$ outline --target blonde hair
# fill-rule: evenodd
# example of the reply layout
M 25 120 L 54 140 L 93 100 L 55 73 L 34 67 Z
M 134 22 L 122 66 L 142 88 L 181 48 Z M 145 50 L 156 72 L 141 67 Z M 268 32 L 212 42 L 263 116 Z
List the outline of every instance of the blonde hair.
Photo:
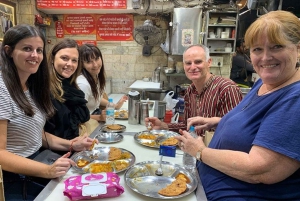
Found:
M 298 44 L 300 40 L 300 20 L 293 14 L 289 12 L 285 11 L 277 10 L 279 11 L 272 11 L 259 17 L 255 22 L 253 22 L 247 30 L 245 36 L 245 46 L 248 48 L 252 47 L 256 41 L 260 40 L 264 40 L 266 39 L 261 37 L 265 34 L 267 34 L 267 37 L 270 42 L 276 44 L 285 45 L 288 41 L 294 44 Z

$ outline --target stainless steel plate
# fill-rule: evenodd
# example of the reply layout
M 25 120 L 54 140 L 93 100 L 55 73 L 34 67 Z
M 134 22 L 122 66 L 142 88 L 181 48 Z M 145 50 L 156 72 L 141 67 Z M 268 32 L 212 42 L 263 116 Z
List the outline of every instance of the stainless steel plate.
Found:
M 115 143 L 123 140 L 123 135 L 121 135 L 117 133 L 99 133 L 101 134 L 97 134 L 95 137 L 96 140 L 97 138 L 99 142 L 104 143 Z
M 82 167 L 74 166 L 72 167 L 75 172 L 80 173 L 85 173 L 90 172 L 90 170 L 91 164 L 98 163 L 111 163 L 113 170 L 113 172 L 118 173 L 126 170 L 132 166 L 134 165 L 136 158 L 135 160 L 135 155 L 131 152 L 125 149 L 119 148 L 122 152 L 121 158 L 117 160 L 111 161 L 108 160 L 109 152 L 111 147 L 96 147 L 91 151 L 82 151 L 74 154 L 71 158 L 76 164 L 77 164 L 80 159 L 86 160 L 89 162 L 86 166 Z M 116 167 L 116 163 L 129 165 L 124 168 L 119 169 Z
M 163 176 L 156 176 L 155 171 L 159 166 L 159 161 L 148 161 L 144 162 L 138 163 L 128 169 L 125 173 L 124 177 L 126 185 L 134 191 L 145 196 L 154 198 L 165 199 L 171 199 L 183 197 L 188 195 L 196 189 L 199 182 L 196 176 L 195 176 L 190 172 L 181 166 L 176 164 L 171 163 L 164 161 L 162 161 Z M 158 194 L 158 191 L 165 187 L 175 180 L 175 177 L 180 173 L 184 174 L 190 181 L 187 185 L 187 190 L 183 193 L 177 196 L 165 196 Z
M 121 127 L 121 128 L 117 130 L 113 130 L 108 128 L 107 125 L 105 125 L 101 128 L 102 132 L 110 132 L 114 133 L 123 132 L 126 130 L 126 126 L 119 124 L 115 124 L 118 125 Z
M 148 147 L 159 148 L 160 144 L 165 140 L 168 138 L 173 137 L 180 134 L 175 132 L 166 130 L 151 130 L 150 132 L 148 131 L 143 131 L 135 134 L 134 136 L 134 140 L 140 144 Z M 150 135 L 155 135 L 156 138 L 152 140 L 150 139 L 142 139 L 139 137 L 143 134 L 148 134 L 146 133 L 150 133 Z
M 122 109 L 115 111 L 114 117 L 116 118 L 114 119 L 124 120 L 128 120 L 128 110 Z

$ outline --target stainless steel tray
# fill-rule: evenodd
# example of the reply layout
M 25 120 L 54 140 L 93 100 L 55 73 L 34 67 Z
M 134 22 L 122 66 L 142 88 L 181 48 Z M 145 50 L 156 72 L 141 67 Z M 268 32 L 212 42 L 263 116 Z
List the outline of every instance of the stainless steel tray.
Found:
M 181 166 L 177 164 L 170 163 L 165 161 L 162 161 L 163 176 L 156 176 L 155 171 L 159 166 L 159 161 L 148 161 L 144 162 L 138 163 L 128 169 L 125 173 L 124 177 L 126 185 L 136 192 L 145 196 L 154 198 L 165 199 L 169 199 L 180 198 L 188 195 L 196 189 L 199 182 L 196 176 L 195 176 L 190 172 Z M 187 190 L 183 193 L 177 196 L 165 196 L 158 194 L 158 191 L 165 187 L 175 180 L 175 177 L 180 173 L 184 174 L 190 181 L 187 185 Z
M 114 117 L 116 118 L 114 119 L 124 120 L 128 120 L 128 110 L 122 109 L 115 111 Z
M 123 140 L 123 135 L 121 135 L 117 133 L 99 133 L 101 134 L 97 134 L 95 137 L 96 140 L 97 138 L 99 142 L 104 143 L 115 143 Z
M 168 138 L 173 137 L 180 134 L 177 133 L 172 131 L 164 130 L 152 130 L 150 131 L 143 131 L 135 134 L 134 136 L 134 140 L 138 143 L 145 146 L 155 148 L 159 148 L 160 144 L 165 140 Z M 143 134 L 146 134 L 149 133 L 156 136 L 156 139 L 152 140 L 148 139 L 140 139 L 139 136 Z
M 77 164 L 78 160 L 83 159 L 89 161 L 89 162 L 90 163 L 83 167 L 74 166 L 72 167 L 75 172 L 80 173 L 85 173 L 89 172 L 90 165 L 94 163 L 106 163 L 113 162 L 111 163 L 113 170 L 112 172 L 118 173 L 126 170 L 132 166 L 134 165 L 136 158 L 135 160 L 135 155 L 131 152 L 125 149 L 121 148 L 119 148 L 122 152 L 122 156 L 121 158 L 117 160 L 111 161 L 108 160 L 108 155 L 111 147 L 96 147 L 91 151 L 82 151 L 75 154 L 70 158 Z M 126 168 L 120 169 L 119 170 L 115 167 L 115 163 L 128 163 L 128 165 Z
M 107 125 L 104 125 L 101 129 L 102 132 L 110 132 L 114 133 L 123 132 L 126 130 L 126 126 L 119 124 L 115 124 L 118 125 L 122 128 L 118 130 L 113 130 L 108 128 Z

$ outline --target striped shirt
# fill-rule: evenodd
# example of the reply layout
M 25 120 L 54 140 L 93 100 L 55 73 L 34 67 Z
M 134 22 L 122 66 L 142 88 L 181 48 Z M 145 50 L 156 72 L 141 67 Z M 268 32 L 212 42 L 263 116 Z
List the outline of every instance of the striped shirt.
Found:
M 179 129 L 186 130 L 187 126 L 187 119 L 193 117 L 199 116 L 204 117 L 222 117 L 237 105 L 242 99 L 242 93 L 240 89 L 234 82 L 230 80 L 216 75 L 212 75 L 205 85 L 202 91 L 199 93 L 196 89 L 195 85 L 192 83 L 186 91 L 184 98 L 184 120 L 182 123 L 172 124 L 168 124 L 170 130 L 176 131 L 177 133 Z M 197 130 L 197 134 L 199 135 L 204 133 L 204 131 Z
M 34 103 L 32 99 L 28 90 L 24 92 L 28 100 L 34 109 L 35 113 L 33 117 L 26 116 L 23 110 L 21 110 L 11 97 L 3 81 L 2 74 L 0 71 L 0 120 L 8 120 L 7 133 L 7 140 L 6 149 L 10 152 L 24 157 L 28 157 L 37 151 L 42 145 L 42 133 L 46 118 L 39 110 Z

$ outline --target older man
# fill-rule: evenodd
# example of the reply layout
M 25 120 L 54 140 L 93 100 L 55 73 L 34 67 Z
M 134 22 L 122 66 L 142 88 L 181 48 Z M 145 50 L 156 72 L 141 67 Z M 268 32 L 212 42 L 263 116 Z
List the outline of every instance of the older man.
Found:
M 214 75 L 209 72 L 212 61 L 209 54 L 209 49 L 203 45 L 192 45 L 186 49 L 183 55 L 184 70 L 187 77 L 193 82 L 186 91 L 184 97 L 184 122 L 175 124 L 167 124 L 154 117 L 146 118 L 145 121 L 147 126 L 149 121 L 152 123 L 153 129 L 168 129 L 176 131 L 180 129 L 186 129 L 187 119 L 195 116 L 212 117 L 222 117 L 239 103 L 242 99 L 242 93 L 237 85 L 229 79 Z M 197 130 L 197 134 L 200 135 L 205 131 Z

